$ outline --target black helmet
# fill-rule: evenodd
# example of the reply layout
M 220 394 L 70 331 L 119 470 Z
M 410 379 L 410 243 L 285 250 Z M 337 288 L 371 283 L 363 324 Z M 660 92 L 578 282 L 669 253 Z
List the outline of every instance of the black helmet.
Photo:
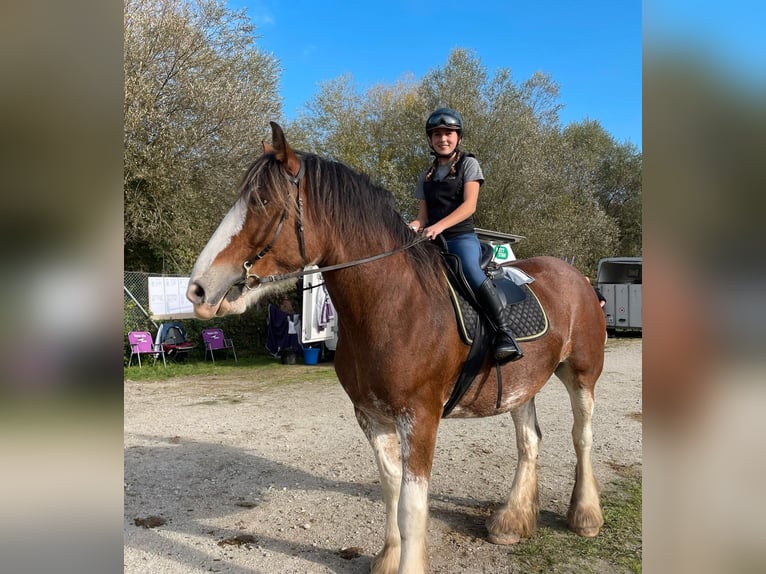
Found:
M 462 137 L 463 121 L 461 114 L 454 109 L 443 107 L 435 110 L 428 118 L 426 125 L 426 133 L 429 138 L 432 130 L 440 127 L 457 130 L 459 137 Z

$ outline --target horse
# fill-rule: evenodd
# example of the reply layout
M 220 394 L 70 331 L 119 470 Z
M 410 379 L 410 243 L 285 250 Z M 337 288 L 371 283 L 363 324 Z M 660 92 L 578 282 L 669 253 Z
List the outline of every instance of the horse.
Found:
M 272 140 L 243 175 L 238 198 L 198 256 L 190 276 L 187 295 L 200 319 L 242 312 L 271 293 L 293 286 L 308 265 L 319 266 L 338 317 L 338 340 L 333 364 L 340 383 L 352 402 L 357 421 L 372 448 L 380 476 L 385 507 L 384 545 L 372 560 L 372 573 L 428 572 L 427 530 L 428 490 L 437 433 L 444 408 L 470 348 L 459 335 L 440 250 L 433 241 L 419 241 L 396 208 L 391 193 L 343 163 L 291 148 L 280 125 L 271 122 Z M 604 365 L 605 319 L 594 290 L 585 276 L 559 257 L 541 256 L 511 262 L 535 279 L 531 286 L 547 313 L 549 326 L 544 336 L 522 344 L 523 358 L 500 367 L 487 358 L 473 384 L 446 418 L 491 416 L 510 412 L 516 431 L 518 462 L 508 498 L 486 520 L 489 542 L 509 545 L 534 534 L 539 509 L 536 465 L 541 437 L 535 409 L 535 395 L 554 374 L 566 385 L 573 413 L 572 437 L 576 454 L 575 481 L 567 514 L 568 528 L 584 537 L 596 536 L 604 523 L 591 460 L 594 387 Z M 507 383 L 501 400 L 497 400 L 497 376 Z

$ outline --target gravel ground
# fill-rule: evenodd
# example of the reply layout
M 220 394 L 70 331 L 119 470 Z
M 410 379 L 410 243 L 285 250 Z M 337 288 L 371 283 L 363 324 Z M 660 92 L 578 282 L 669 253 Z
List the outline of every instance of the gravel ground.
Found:
M 354 418 L 352 406 L 328 366 L 281 365 L 279 382 L 212 377 L 154 382 L 125 381 L 125 479 L 124 573 L 165 574 L 220 572 L 243 574 L 268 573 L 369 573 L 371 558 L 382 546 L 384 510 L 372 452 Z M 430 491 L 429 550 L 432 572 L 519 572 L 513 565 L 512 548 L 488 544 L 483 521 L 508 493 L 516 462 L 515 437 L 509 414 L 481 419 L 443 421 L 439 432 Z M 611 338 L 607 341 L 605 369 L 596 387 L 593 460 L 595 472 L 601 486 L 626 475 L 640 475 L 642 462 L 641 338 Z M 565 387 L 554 377 L 537 396 L 536 403 L 543 439 L 539 461 L 541 514 L 564 517 L 572 487 L 575 459 L 570 435 L 572 416 Z M 317 379 L 318 369 L 325 369 L 327 376 Z M 613 572 L 605 565 L 600 572 Z

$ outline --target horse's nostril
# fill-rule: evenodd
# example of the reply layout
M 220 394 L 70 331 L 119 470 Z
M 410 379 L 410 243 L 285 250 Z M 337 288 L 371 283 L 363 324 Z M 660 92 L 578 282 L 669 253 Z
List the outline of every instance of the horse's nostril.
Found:
M 203 287 L 198 283 L 194 282 L 195 283 L 190 283 L 187 292 L 187 297 L 192 303 L 196 304 L 200 304 L 204 302 L 205 298 L 205 291 Z

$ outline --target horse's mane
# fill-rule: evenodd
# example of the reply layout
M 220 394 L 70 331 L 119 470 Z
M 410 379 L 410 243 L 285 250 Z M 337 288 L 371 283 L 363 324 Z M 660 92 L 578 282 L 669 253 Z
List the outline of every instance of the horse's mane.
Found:
M 313 219 L 333 222 L 341 237 L 347 237 L 352 241 L 366 241 L 369 245 L 380 245 L 380 252 L 412 243 L 414 237 L 396 208 L 393 194 L 381 186 L 372 182 L 369 177 L 340 162 L 303 152 L 296 152 L 304 164 L 304 180 L 301 185 L 310 190 L 312 201 L 308 202 L 312 209 L 320 210 Z M 265 154 L 255 161 L 247 172 L 240 187 L 240 195 L 251 201 L 251 205 L 263 207 L 266 203 L 276 202 L 282 208 L 294 206 L 290 185 L 274 154 Z M 435 286 L 443 283 L 443 279 L 438 248 L 431 242 L 425 241 L 404 250 L 424 284 Z

